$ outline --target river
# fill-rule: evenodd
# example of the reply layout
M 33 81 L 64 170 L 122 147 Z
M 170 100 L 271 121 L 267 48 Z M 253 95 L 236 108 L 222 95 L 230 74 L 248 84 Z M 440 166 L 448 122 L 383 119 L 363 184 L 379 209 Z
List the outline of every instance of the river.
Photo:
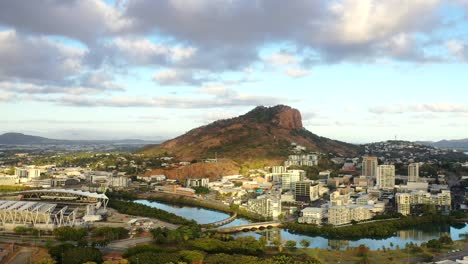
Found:
M 384 239 L 361 239 L 353 241 L 347 240 L 334 240 L 325 238 L 318 236 L 312 236 L 293 234 L 286 230 L 276 228 L 262 231 L 238 233 L 233 235 L 238 237 L 243 236 L 253 236 L 257 238 L 264 236 L 268 241 L 279 240 L 283 241 L 292 240 L 296 241 L 298 245 L 301 240 L 309 240 L 311 248 L 332 249 L 343 249 L 347 247 L 356 247 L 363 244 L 372 250 L 376 250 L 383 247 L 390 248 L 398 246 L 401 248 L 405 247 L 406 243 L 411 243 L 420 244 L 434 238 L 438 238 L 443 234 L 449 234 L 453 240 L 458 240 L 462 239 L 462 234 L 468 234 L 468 224 L 459 229 L 449 226 L 439 226 L 428 226 L 417 229 L 413 229 L 398 231 L 394 236 Z M 184 206 L 175 206 L 162 203 L 143 200 L 137 200 L 136 202 L 167 211 L 188 219 L 192 219 L 196 221 L 200 224 L 205 224 L 218 221 L 230 217 L 225 213 L 201 208 Z M 250 223 L 249 220 L 238 218 L 226 226 L 232 226 Z

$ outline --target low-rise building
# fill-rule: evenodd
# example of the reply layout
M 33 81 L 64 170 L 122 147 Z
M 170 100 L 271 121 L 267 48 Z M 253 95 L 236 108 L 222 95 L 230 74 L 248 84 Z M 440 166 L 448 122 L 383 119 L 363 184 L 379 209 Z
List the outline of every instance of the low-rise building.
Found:
M 209 178 L 188 178 L 187 177 L 185 186 L 188 187 L 208 187 L 209 182 Z
M 449 214 L 451 207 L 451 194 L 449 190 L 444 190 L 440 193 L 436 194 L 432 194 L 426 191 L 413 191 L 409 193 L 397 193 L 396 196 L 397 211 L 403 215 L 409 215 L 419 211 L 417 206 L 426 205 L 433 205 L 440 211 L 445 214 Z
M 285 167 L 294 166 L 314 166 L 318 165 L 318 155 L 314 154 L 305 154 L 301 155 L 289 155 L 287 160 L 284 163 Z
M 266 195 L 268 194 L 259 196 L 255 199 L 249 199 L 247 206 L 249 210 L 265 217 L 270 217 L 274 220 L 278 219 L 281 213 L 281 198 L 276 195 Z
M 301 217 L 298 218 L 298 222 L 301 223 L 314 224 L 319 225 L 322 223 L 324 216 L 324 210 L 323 208 L 315 207 L 307 207 L 302 210 L 301 211 Z

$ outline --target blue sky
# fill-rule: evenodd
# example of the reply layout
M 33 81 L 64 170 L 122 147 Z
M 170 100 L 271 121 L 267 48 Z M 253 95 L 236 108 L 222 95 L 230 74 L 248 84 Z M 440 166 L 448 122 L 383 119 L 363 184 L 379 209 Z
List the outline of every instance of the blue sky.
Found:
M 370 142 L 396 138 L 407 140 L 434 140 L 468 138 L 468 66 L 468 0 L 380 0 L 288 1 L 288 5 L 279 0 L 199 0 L 123 1 L 77 0 L 64 2 L 46 1 L 2 1 L 0 8 L 0 133 L 13 131 L 58 138 L 85 139 L 105 139 L 128 138 L 159 139 L 169 138 L 218 119 L 238 116 L 259 105 L 272 106 L 278 104 L 289 105 L 302 111 L 304 127 L 319 135 L 355 143 Z

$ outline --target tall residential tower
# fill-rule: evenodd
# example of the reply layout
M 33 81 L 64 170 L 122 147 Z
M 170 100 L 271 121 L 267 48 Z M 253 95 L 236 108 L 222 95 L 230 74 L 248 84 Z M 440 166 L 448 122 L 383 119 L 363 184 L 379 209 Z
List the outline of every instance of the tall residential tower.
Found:
M 376 184 L 379 189 L 393 189 L 395 186 L 395 166 L 393 165 L 379 165 L 377 169 L 378 173 L 377 176 L 377 184 Z
M 419 178 L 419 164 L 417 163 L 410 163 L 408 167 L 408 182 L 418 182 Z
M 378 161 L 377 157 L 371 156 L 365 156 L 363 157 L 362 168 L 362 175 L 365 176 L 376 177 L 377 175 L 377 171 Z

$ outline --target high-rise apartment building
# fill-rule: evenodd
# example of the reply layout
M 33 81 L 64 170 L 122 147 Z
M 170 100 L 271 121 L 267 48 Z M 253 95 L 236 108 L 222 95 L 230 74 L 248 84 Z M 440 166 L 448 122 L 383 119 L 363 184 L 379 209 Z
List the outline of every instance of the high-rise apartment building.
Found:
M 377 168 L 377 185 L 376 183 L 377 188 L 382 189 L 393 189 L 395 185 L 395 166 L 393 165 L 379 165 Z
M 408 167 L 408 182 L 418 182 L 419 180 L 419 164 L 417 163 L 410 163 Z
M 377 175 L 377 171 L 378 161 L 377 157 L 371 156 L 365 156 L 363 157 L 362 168 L 362 174 L 363 176 L 367 176 L 376 177 Z

